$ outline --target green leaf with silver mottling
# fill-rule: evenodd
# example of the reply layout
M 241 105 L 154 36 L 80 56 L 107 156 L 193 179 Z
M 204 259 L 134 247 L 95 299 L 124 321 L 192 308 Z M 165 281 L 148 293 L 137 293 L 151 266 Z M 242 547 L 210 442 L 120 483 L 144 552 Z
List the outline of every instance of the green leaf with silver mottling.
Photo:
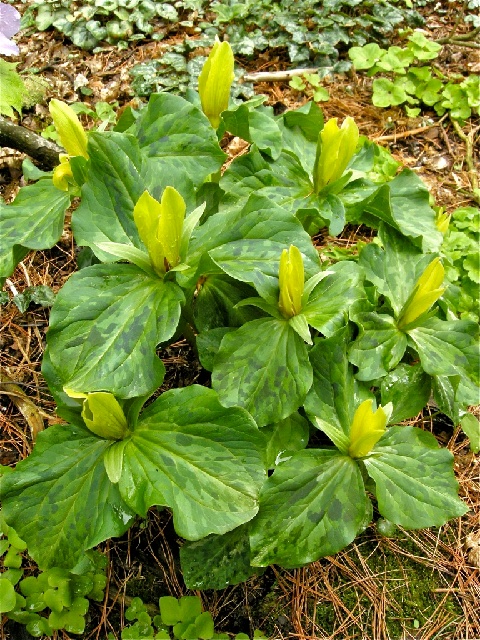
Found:
M 354 415 L 355 393 L 355 383 L 352 368 L 346 356 L 349 334 L 348 329 L 343 329 L 333 336 L 329 338 L 317 340 L 313 349 L 308 353 L 313 369 L 313 382 L 304 404 L 304 408 L 313 424 L 327 435 L 342 453 L 348 453 L 350 426 Z
M 130 507 L 143 517 L 151 505 L 169 506 L 173 512 L 175 531 L 187 540 L 197 540 L 212 533 L 222 534 L 252 519 L 258 511 L 258 492 L 265 476 L 263 461 L 264 439 L 250 415 L 241 408 L 227 409 L 221 406 L 214 391 L 194 385 L 189 387 L 166 392 L 143 412 L 124 451 L 123 471 L 119 483 L 121 495 Z
M 50 179 L 42 179 L 37 183 L 21 188 L 13 203 L 7 205 L 0 201 L 0 218 L 1 222 L 0 233 L 1 238 L 0 265 L 0 279 L 9 277 L 13 272 L 16 266 L 30 250 L 41 250 L 53 247 L 62 235 L 65 213 L 70 204 L 70 198 L 68 193 L 58 190 Z
M 260 512 L 251 524 L 252 565 L 265 566 L 274 563 L 287 567 L 297 567 L 314 561 L 323 556 L 334 554 L 349 544 L 360 530 L 369 506 L 360 469 L 354 460 L 335 451 L 309 449 L 295 454 L 292 458 L 278 466 L 266 482 L 260 494 Z
M 196 187 L 200 186 L 210 174 L 220 169 L 226 157 L 219 146 L 216 134 L 201 110 L 181 97 L 166 93 L 152 94 L 146 108 L 142 110 L 135 124 L 135 131 L 141 149 L 152 169 L 159 177 L 163 174 L 174 176 L 179 172 L 188 174 Z
M 360 328 L 360 334 L 352 344 L 349 351 L 349 360 L 359 368 L 357 379 L 364 381 L 373 380 L 384 376 L 398 364 L 402 358 L 407 347 L 407 335 L 397 329 L 394 319 L 389 315 L 372 312 L 362 312 L 353 315 L 352 319 Z
M 120 398 L 130 398 L 151 393 L 163 382 L 164 366 L 155 353 L 156 345 L 172 337 L 179 322 L 183 293 L 176 284 L 150 277 L 136 266 L 127 264 L 101 264 L 86 268 L 74 274 L 58 294 L 52 309 L 47 341 L 50 361 L 64 386 L 77 392 L 108 391 Z
M 272 469 L 298 451 L 303 449 L 307 446 L 309 438 L 309 424 L 307 420 L 297 412 L 281 421 L 275 423 L 262 428 L 262 434 L 267 438 L 266 457 L 266 461 L 268 469 Z
M 250 545 L 248 529 L 248 525 L 241 525 L 235 529 L 220 536 L 212 535 L 198 541 L 184 543 L 180 549 L 180 556 L 182 575 L 188 589 L 222 589 L 243 582 L 252 576 L 262 572 L 250 565 Z
M 236 307 L 237 303 L 255 294 L 255 290 L 247 284 L 233 279 L 226 275 L 210 275 L 204 279 L 193 302 L 193 309 L 195 324 L 198 331 L 202 332 L 219 327 L 238 327 L 247 322 L 258 317 L 259 313 L 251 306 L 244 306 Z
M 414 416 L 420 412 L 426 405 L 430 397 L 431 389 L 431 378 L 423 370 L 421 364 L 411 365 L 402 363 L 381 380 L 381 403 L 383 407 L 390 402 L 393 404 L 393 410 L 389 421 L 392 425 Z
M 387 226 L 382 224 L 379 231 L 379 235 L 384 246 L 384 249 L 375 244 L 369 244 L 362 249 L 359 259 L 359 265 L 364 269 L 366 279 L 376 287 L 379 293 L 388 298 L 396 315 L 399 314 L 416 284 L 418 279 L 435 256 L 424 254 L 403 236 Z
M 253 147 L 251 151 L 233 162 L 223 175 L 219 185 L 227 192 L 226 203 L 245 201 L 252 192 L 268 198 L 294 215 L 301 209 L 311 209 L 317 211 L 320 216 L 330 222 L 330 232 L 336 236 L 343 227 L 344 222 L 338 218 L 338 208 L 324 207 L 325 198 L 319 196 L 313 192 L 313 183 L 310 175 L 302 166 L 298 158 L 294 153 L 284 149 L 275 161 L 274 165 L 263 158 L 257 148 Z
M 430 318 L 417 328 L 408 331 L 409 336 L 413 341 L 418 352 L 423 369 L 431 375 L 442 376 L 459 376 L 470 379 L 477 386 L 480 382 L 480 357 L 479 328 L 476 322 L 466 320 L 448 321 L 443 321 L 437 318 Z
M 414 529 L 443 525 L 448 519 L 465 514 L 468 509 L 458 497 L 458 485 L 453 472 L 453 456 L 449 450 L 440 447 L 432 434 L 413 427 L 391 427 L 375 446 L 368 457 L 363 460 L 368 474 L 375 482 L 379 511 L 385 518 L 407 529 Z
M 219 267 L 235 279 L 256 285 L 264 297 L 275 304 L 278 300 L 278 273 L 280 258 L 283 249 L 293 244 L 302 252 L 306 278 L 319 271 L 319 261 L 318 254 L 309 237 L 297 219 L 289 212 L 273 203 L 266 197 L 252 194 L 245 203 L 230 210 L 221 212 L 212 216 L 200 227 L 193 232 L 186 261 L 192 267 L 198 265 L 203 255 L 207 252 Z
M 251 109 L 245 104 L 241 104 L 223 112 L 221 116 L 227 131 L 231 134 L 251 143 L 255 143 L 258 148 L 269 156 L 274 160 L 279 156 L 282 148 L 282 139 L 279 127 L 272 115 L 272 108 L 263 108 Z
M 212 378 L 212 386 L 218 393 L 220 402 L 226 406 L 242 406 L 250 412 L 260 427 L 286 418 L 302 405 L 312 382 L 312 369 L 308 359 L 307 348 L 301 337 L 289 326 L 288 321 L 271 318 L 265 318 L 248 322 L 240 328 L 224 337 L 214 363 Z
M 405 169 L 391 181 L 376 190 L 360 209 L 357 220 L 375 228 L 383 221 L 404 235 L 410 238 L 414 244 L 422 248 L 424 252 L 435 252 L 439 250 L 443 241 L 443 234 L 437 229 L 435 221 L 436 215 L 429 202 L 430 196 L 428 189 L 419 177 L 409 169 Z M 347 199 L 351 201 L 353 194 L 345 194 Z M 353 182 L 350 189 L 354 189 Z M 411 215 L 413 210 L 416 215 Z
M 365 295 L 361 283 L 361 273 L 356 262 L 342 261 L 328 268 L 332 273 L 324 278 L 313 290 L 309 297 L 308 301 L 301 310 L 310 325 L 325 335 L 330 337 L 348 321 L 348 310 L 354 302 Z
M 131 134 L 112 132 L 90 134 L 88 148 L 90 156 L 90 166 L 86 182 L 82 189 L 82 202 L 72 216 L 72 227 L 77 243 L 91 247 L 99 259 L 105 262 L 110 262 L 119 259 L 99 247 L 102 243 L 113 242 L 135 247 L 145 252 L 146 248 L 140 239 L 133 215 L 134 206 L 146 189 L 154 199 L 160 200 L 166 186 L 174 187 L 186 201 L 188 210 L 195 208 L 192 183 L 183 171 L 172 173 L 154 172 L 139 146 L 138 140 Z
M 84 427 L 69 425 L 54 425 L 38 435 L 37 442 L 31 455 L 17 464 L 15 471 L 1 480 L 2 515 L 28 545 L 29 554 L 43 570 L 53 566 L 72 569 L 83 556 L 85 551 L 114 536 L 122 535 L 132 523 L 134 513 L 121 498 L 117 485 L 112 484 L 108 478 L 103 461 L 104 455 L 112 442 L 97 437 Z

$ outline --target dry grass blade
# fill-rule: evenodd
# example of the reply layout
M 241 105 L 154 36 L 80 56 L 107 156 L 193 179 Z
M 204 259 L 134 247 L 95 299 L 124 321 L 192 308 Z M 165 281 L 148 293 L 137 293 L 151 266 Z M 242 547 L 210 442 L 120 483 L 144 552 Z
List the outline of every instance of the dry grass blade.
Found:
M 3 372 L 0 370 L 0 393 L 8 395 L 23 416 L 31 430 L 31 437 L 34 443 L 38 433 L 44 429 L 44 423 L 39 410 L 35 404 L 30 400 L 18 385 Z

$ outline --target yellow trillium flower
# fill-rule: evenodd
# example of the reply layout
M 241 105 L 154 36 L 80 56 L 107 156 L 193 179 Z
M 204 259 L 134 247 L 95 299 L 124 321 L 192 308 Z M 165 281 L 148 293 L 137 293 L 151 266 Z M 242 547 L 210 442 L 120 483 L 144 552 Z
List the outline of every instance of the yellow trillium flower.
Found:
M 391 411 L 391 404 L 383 408 L 379 406 L 374 413 L 372 406 L 373 404 L 373 399 L 368 399 L 360 404 L 355 413 L 350 429 L 350 443 L 348 453 L 353 458 L 358 458 L 365 457 L 371 450 L 386 431 L 386 427 Z
M 71 107 L 65 103 L 56 99 L 52 99 L 49 104 L 49 110 L 62 145 L 65 149 L 70 157 L 82 156 L 86 159 L 89 158 L 87 150 L 87 135 L 77 116 Z
M 88 429 L 97 435 L 103 438 L 113 440 L 121 440 L 127 435 L 128 431 L 127 421 L 121 406 L 113 395 L 107 392 L 95 392 L 93 393 L 88 393 L 83 403 L 82 417 Z
M 164 274 L 168 269 L 177 265 L 180 260 L 180 249 L 182 237 L 183 225 L 186 209 L 186 205 L 181 195 L 172 186 L 167 186 L 164 191 L 160 203 L 146 191 L 141 195 L 134 208 L 134 220 L 138 230 L 140 238 L 146 247 L 155 271 L 160 275 Z
M 437 228 L 444 236 L 447 232 L 449 227 L 451 217 L 448 213 L 444 213 L 442 209 L 437 213 L 435 223 Z
M 352 117 L 346 117 L 339 129 L 336 118 L 330 119 L 324 126 L 319 135 L 315 162 L 313 171 L 314 193 L 319 193 L 321 189 L 340 178 L 343 174 L 355 151 L 359 138 L 359 133 L 358 128 Z
M 70 184 L 74 183 L 74 178 L 69 160 L 69 156 L 66 154 L 60 154 L 60 164 L 54 169 L 52 178 L 54 186 L 60 190 L 64 191 L 68 191 Z
M 414 288 L 412 293 L 401 311 L 397 322 L 397 326 L 400 330 L 415 321 L 424 313 L 428 311 L 431 307 L 441 296 L 445 290 L 445 287 L 440 287 L 444 279 L 444 268 L 438 257 L 429 264 L 423 273 L 419 278 Z
M 297 247 L 291 245 L 288 250 L 284 249 L 280 258 L 279 277 L 279 286 L 280 290 L 279 301 L 279 309 L 284 317 L 290 318 L 301 313 L 301 302 L 304 289 L 304 267 L 301 253 Z
M 230 90 L 234 77 L 234 59 L 233 52 L 229 43 L 225 41 L 221 42 L 217 39 L 201 71 L 198 82 L 198 90 L 201 100 L 202 110 L 208 118 L 212 126 L 217 129 L 220 123 L 220 114 L 228 108 L 230 94 Z

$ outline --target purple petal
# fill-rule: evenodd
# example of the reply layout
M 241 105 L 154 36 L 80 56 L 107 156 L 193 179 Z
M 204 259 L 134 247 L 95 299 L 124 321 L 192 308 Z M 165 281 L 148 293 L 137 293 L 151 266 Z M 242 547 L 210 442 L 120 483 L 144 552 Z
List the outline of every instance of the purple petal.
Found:
M 8 38 L 10 38 L 18 32 L 20 28 L 21 15 L 13 6 L 2 3 L 0 3 L 0 33 L 1 33 Z
M 19 49 L 17 45 L 12 41 L 7 38 L 3 33 L 0 33 L 0 54 L 7 55 L 7 56 L 12 55 L 14 56 L 19 54 Z

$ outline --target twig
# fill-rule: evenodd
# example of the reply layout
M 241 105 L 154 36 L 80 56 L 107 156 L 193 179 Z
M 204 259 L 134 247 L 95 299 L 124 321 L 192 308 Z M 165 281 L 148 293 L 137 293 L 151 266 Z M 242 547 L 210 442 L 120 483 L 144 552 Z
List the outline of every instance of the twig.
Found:
M 448 114 L 446 114 L 437 122 L 427 126 L 414 129 L 399 133 L 382 136 L 373 139 L 374 142 L 383 141 L 395 141 L 398 139 L 406 138 L 421 133 L 439 125 L 444 121 Z
M 245 81 L 252 82 L 274 82 L 290 80 L 292 78 L 296 76 L 301 76 L 308 73 L 314 73 L 319 70 L 316 68 L 306 68 L 302 69 L 297 69 L 286 71 L 264 72 L 258 72 L 247 74 L 243 77 Z
M 458 122 L 451 118 L 453 125 L 458 136 L 464 141 L 466 146 L 465 159 L 468 169 L 469 176 L 473 193 L 473 197 L 476 202 L 480 203 L 479 183 L 473 156 L 474 140 L 475 135 L 480 128 L 480 125 L 471 130 L 469 134 L 465 134 Z

